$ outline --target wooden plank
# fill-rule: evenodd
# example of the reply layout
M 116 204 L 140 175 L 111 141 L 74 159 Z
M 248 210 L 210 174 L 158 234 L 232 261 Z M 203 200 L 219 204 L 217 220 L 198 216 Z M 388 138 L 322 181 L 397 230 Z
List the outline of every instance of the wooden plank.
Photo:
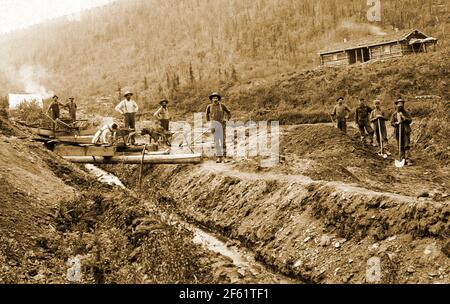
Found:
M 144 158 L 140 155 L 120 156 L 108 157 L 76 156 L 63 156 L 64 159 L 75 163 L 89 163 L 96 164 L 94 163 L 117 164 L 141 164 L 141 162 L 145 164 L 194 164 L 202 162 L 201 154 L 177 154 L 175 155 L 144 155 Z
M 48 129 L 38 128 L 29 128 L 31 132 L 32 133 L 37 135 L 49 137 L 53 137 L 53 131 Z M 67 132 L 61 131 L 56 131 L 56 135 L 59 136 L 67 135 Z
M 78 146 L 62 145 L 58 145 L 54 148 L 54 152 L 62 156 L 100 156 L 111 157 L 115 155 L 115 147 L 91 146 Z
M 57 139 L 61 142 L 72 143 L 87 144 L 91 144 L 92 142 L 93 136 L 57 136 Z
M 94 129 L 82 130 L 79 131 L 79 135 L 82 136 L 96 135 L 94 134 L 99 130 L 95 128 Z

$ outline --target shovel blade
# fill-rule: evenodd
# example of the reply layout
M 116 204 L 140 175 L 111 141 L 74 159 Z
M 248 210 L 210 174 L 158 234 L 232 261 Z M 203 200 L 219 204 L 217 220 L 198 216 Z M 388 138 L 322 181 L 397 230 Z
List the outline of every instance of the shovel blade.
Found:
M 405 163 L 405 159 L 401 159 L 403 160 L 398 161 L 400 160 L 395 160 L 395 165 L 397 168 L 401 168 L 404 167 Z

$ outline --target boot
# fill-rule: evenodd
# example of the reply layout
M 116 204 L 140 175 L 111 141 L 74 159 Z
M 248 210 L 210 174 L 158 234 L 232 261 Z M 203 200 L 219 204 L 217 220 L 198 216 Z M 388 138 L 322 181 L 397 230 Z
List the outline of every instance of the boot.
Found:
M 410 158 L 410 151 L 408 150 L 409 151 L 405 151 L 405 163 L 408 165 L 413 165 L 413 163 Z

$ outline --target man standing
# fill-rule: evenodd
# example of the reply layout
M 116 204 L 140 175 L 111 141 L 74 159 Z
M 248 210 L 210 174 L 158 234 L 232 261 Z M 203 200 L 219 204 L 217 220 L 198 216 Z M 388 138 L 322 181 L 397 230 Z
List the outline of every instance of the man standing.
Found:
M 74 97 L 70 97 L 69 99 L 69 103 L 66 104 L 67 109 L 68 107 L 69 114 L 73 123 L 74 121 L 75 123 L 76 119 L 77 106 L 76 103 L 74 101 Z
M 165 99 L 160 101 L 160 107 L 154 114 L 155 118 L 156 116 L 160 122 L 161 127 L 166 131 L 169 131 L 170 117 L 168 107 L 168 100 Z
M 337 128 L 340 129 L 345 135 L 347 132 L 347 127 L 346 122 L 348 118 L 351 111 L 348 106 L 343 103 L 344 98 L 340 96 L 337 100 L 337 104 L 334 108 L 331 114 L 332 119 L 336 119 Z
M 125 99 L 120 102 L 115 108 L 115 110 L 123 115 L 125 128 L 135 130 L 135 118 L 136 114 L 139 109 L 137 103 L 133 100 L 130 98 L 134 95 L 130 91 L 126 91 L 124 95 Z M 135 137 L 133 134 L 131 138 L 131 143 L 134 144 L 135 142 Z
M 365 101 L 362 97 L 359 101 L 359 105 L 356 109 L 355 114 L 355 120 L 358 126 L 361 136 L 361 141 L 366 144 L 366 131 L 369 136 L 371 145 L 373 142 L 373 134 L 374 132 L 370 125 L 369 118 L 370 113 L 372 112 L 372 108 L 371 108 L 365 104 Z
M 387 136 L 387 131 L 385 121 L 389 120 L 388 119 L 387 116 L 383 110 L 381 108 L 381 101 L 379 100 L 375 100 L 374 103 L 375 109 L 371 112 L 370 116 L 370 120 L 373 124 L 376 136 L 376 138 L 379 148 L 383 143 L 383 151 L 387 146 L 388 141 Z M 387 150 L 385 154 L 390 155 L 390 154 Z M 380 136 L 381 133 L 381 138 Z
M 61 103 L 57 100 L 60 98 L 56 95 L 55 94 L 52 98 L 52 101 L 47 110 L 47 113 L 51 112 L 51 118 L 54 120 L 58 119 L 60 116 L 60 109 Z
M 227 116 L 227 120 L 231 120 L 231 113 L 229 109 L 221 101 L 221 97 L 219 93 L 215 92 L 208 97 L 213 102 L 207 106 L 206 113 L 206 118 L 208 122 L 211 122 L 211 131 L 214 135 L 215 146 L 216 152 L 216 163 L 227 162 L 226 157 L 226 120 L 225 115 Z
M 50 111 L 51 112 L 52 124 L 53 136 L 56 137 L 56 122 L 55 122 L 60 116 L 60 106 L 63 106 L 59 103 L 58 99 L 60 98 L 56 95 L 53 95 L 51 104 L 49 106 L 47 110 L 47 115 Z
M 400 148 L 400 153 L 401 159 L 405 159 L 406 163 L 409 165 L 413 164 L 410 160 L 410 143 L 411 127 L 412 119 L 409 113 L 404 109 L 405 101 L 402 99 L 398 99 L 395 103 L 397 110 L 392 114 L 391 119 L 391 124 L 395 129 L 395 134 L 397 141 L 397 143 Z M 400 136 L 400 127 L 401 129 L 401 139 Z

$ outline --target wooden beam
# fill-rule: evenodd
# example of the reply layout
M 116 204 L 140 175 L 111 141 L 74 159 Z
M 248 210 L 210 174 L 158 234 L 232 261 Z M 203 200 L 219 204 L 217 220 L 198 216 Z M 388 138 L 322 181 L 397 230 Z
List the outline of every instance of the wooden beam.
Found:
M 53 151 L 59 155 L 64 156 L 101 156 L 110 157 L 115 155 L 115 147 L 93 146 L 81 146 L 61 145 L 57 145 Z
M 57 136 L 57 138 L 55 138 L 61 142 L 69 143 L 86 144 L 91 144 L 92 142 L 93 136 Z
M 144 155 L 144 158 L 140 155 L 120 156 L 108 157 L 80 156 L 62 156 L 65 160 L 76 163 L 89 163 L 93 164 L 97 163 L 110 164 L 142 164 L 140 163 L 149 164 L 196 164 L 201 162 L 202 160 L 201 154 L 177 154 L 175 155 Z

